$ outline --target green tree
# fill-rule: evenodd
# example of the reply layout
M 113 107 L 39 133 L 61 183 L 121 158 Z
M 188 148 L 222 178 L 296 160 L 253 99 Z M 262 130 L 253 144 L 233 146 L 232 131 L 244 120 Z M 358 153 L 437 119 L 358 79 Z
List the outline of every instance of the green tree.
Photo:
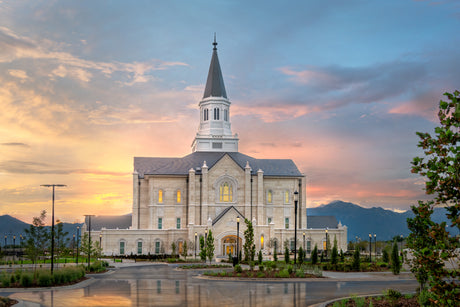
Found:
M 263 260 L 262 250 L 259 250 L 258 257 L 258 264 L 262 264 Z
M 290 262 L 290 258 L 288 246 L 286 244 L 285 246 L 285 250 L 284 255 L 286 265 L 287 264 Z
M 398 275 L 400 272 L 401 266 L 397 244 L 398 243 L 394 242 L 391 255 L 391 268 L 394 275 Z
M 337 264 L 338 262 L 338 255 L 337 240 L 335 236 L 334 240 L 334 244 L 332 249 L 331 258 L 331 263 L 333 264 Z
M 389 261 L 389 252 L 387 247 L 385 247 L 382 252 L 382 261 L 388 263 Z
M 440 125 L 436 127 L 433 136 L 428 133 L 416 132 L 420 139 L 418 146 L 424 151 L 424 157 L 415 157 L 412 162 L 412 172 L 417 173 L 426 178 L 425 185 L 426 194 L 434 195 L 434 201 L 419 201 L 417 206 L 411 206 L 415 216 L 408 219 L 408 227 L 411 232 L 407 240 L 407 245 L 413 252 L 414 259 L 411 263 L 411 270 L 415 273 L 423 292 L 426 282 L 429 289 L 431 304 L 442 305 L 451 305 L 459 299 L 457 279 L 460 275 L 460 270 L 458 266 L 452 269 L 446 267 L 446 263 L 458 260 L 455 250 L 460 247 L 459 239 L 450 235 L 446 230 L 446 223 L 435 223 L 431 218 L 434 206 L 439 204 L 447 208 L 447 216 L 451 223 L 450 227 L 460 229 L 460 96 L 460 92 L 456 91 L 452 93 L 444 93 L 448 101 L 440 100 L 438 116 Z
M 247 227 L 245 231 L 244 232 L 245 242 L 243 246 L 244 252 L 244 257 L 245 261 L 254 261 L 255 254 L 254 233 L 252 222 L 245 218 L 245 222 Z
M 311 254 L 311 261 L 313 265 L 318 263 L 318 248 L 316 243 L 315 246 Z
M 274 248 L 273 259 L 275 262 L 278 261 L 277 252 L 277 245 L 275 241 Z
M 208 233 L 206 245 L 207 245 L 206 250 L 206 255 L 211 264 L 211 262 L 214 256 L 214 251 L 215 249 L 214 244 L 214 240 L 211 229 L 210 231 L 209 229 L 209 233 Z
M 200 251 L 199 255 L 201 260 L 204 261 L 206 261 L 206 249 L 204 236 L 203 238 L 201 235 L 200 240 Z
M 360 251 L 359 249 L 355 249 L 355 251 L 353 255 L 352 269 L 355 271 L 360 271 Z
M 187 241 L 184 241 L 182 249 L 182 253 L 181 254 L 184 258 L 185 259 L 186 259 L 188 251 Z
M 303 264 L 304 258 L 305 258 L 304 251 L 302 247 L 300 247 L 298 251 L 298 262 L 301 264 Z
M 68 232 L 63 231 L 63 223 L 58 220 L 55 229 L 55 237 L 54 235 L 55 241 L 55 254 L 57 259 L 57 263 L 59 263 L 59 258 L 64 254 L 65 254 L 68 249 L 67 247 L 69 242 L 70 238 L 66 237 L 68 236 Z
M 176 249 L 177 247 L 175 242 L 172 242 L 171 245 L 172 252 L 172 256 L 175 256 L 176 254 Z
M 32 225 L 29 226 L 29 229 L 25 229 L 25 251 L 29 259 L 35 264 L 36 264 L 40 256 L 45 254 L 45 252 L 50 235 L 45 227 L 44 221 L 46 217 L 46 210 L 42 210 L 39 217 L 33 217 Z
M 345 256 L 343 251 L 341 248 L 340 253 L 340 262 L 342 262 L 342 264 L 345 260 Z

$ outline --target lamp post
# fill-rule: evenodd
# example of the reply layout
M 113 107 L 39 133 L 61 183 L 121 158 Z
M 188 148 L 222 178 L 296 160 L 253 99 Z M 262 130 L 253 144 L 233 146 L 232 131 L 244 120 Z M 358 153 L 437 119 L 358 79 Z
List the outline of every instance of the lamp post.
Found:
M 88 217 L 88 230 L 89 234 L 88 255 L 88 270 L 90 266 L 91 250 L 91 217 L 95 215 L 85 215 L 85 217 Z
M 327 259 L 328 255 L 328 229 L 325 230 L 326 236 L 326 248 L 325 252 L 326 256 L 326 261 L 328 258 Z
M 101 256 L 102 256 L 102 234 L 100 234 L 99 237 L 99 248 Z
M 74 258 L 75 256 L 75 241 L 76 243 L 75 238 L 75 234 L 73 234 L 72 243 L 72 252 Z
M 241 217 L 237 216 L 237 249 L 236 253 L 237 259 L 237 265 L 239 262 L 239 226 L 240 218 Z
M 15 244 L 16 235 L 13 235 L 13 264 L 15 260 L 15 257 L 16 251 Z
M 371 251 L 371 242 L 372 236 L 369 232 L 369 262 L 372 262 Z
M 79 234 L 80 226 L 77 226 L 77 243 L 76 241 L 77 248 L 76 263 L 77 266 L 78 264 L 79 248 Z
M 7 241 L 7 235 L 5 235 L 4 238 L 5 242 L 4 246 L 6 249 Z
M 376 238 L 376 234 L 374 234 L 374 244 L 375 256 L 375 260 L 377 263 L 377 251 Z
M 196 257 L 197 243 L 197 232 L 195 232 L 195 259 L 196 261 Z
M 52 217 L 51 242 L 51 274 L 53 274 L 54 264 L 54 243 L 55 245 L 54 238 L 54 211 L 55 191 L 55 187 L 66 187 L 66 185 L 60 184 L 44 184 L 40 186 L 47 187 L 52 187 Z
M 303 248 L 305 252 L 305 235 L 306 235 L 304 231 L 303 234 Z
M 298 191 L 295 191 L 294 194 L 295 215 L 294 235 L 294 266 L 296 263 L 297 243 L 297 216 L 298 198 Z

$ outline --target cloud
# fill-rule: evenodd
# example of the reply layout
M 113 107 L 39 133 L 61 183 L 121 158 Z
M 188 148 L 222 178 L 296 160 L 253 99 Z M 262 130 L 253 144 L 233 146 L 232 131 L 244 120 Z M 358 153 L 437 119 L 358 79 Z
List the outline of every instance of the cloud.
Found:
M 57 68 L 53 69 L 50 77 L 58 76 L 62 78 L 68 76 L 84 82 L 89 82 L 92 76 L 90 70 L 97 71 L 109 77 L 115 72 L 120 72 L 125 73 L 129 81 L 123 83 L 130 86 L 139 83 L 145 83 L 154 78 L 148 74 L 153 71 L 165 70 L 171 67 L 178 66 L 189 66 L 185 63 L 176 61 L 164 61 L 155 59 L 145 62 L 135 62 L 131 63 L 115 62 L 106 62 L 92 61 L 79 58 L 67 52 L 59 51 L 62 47 L 57 43 L 48 40 L 36 41 L 30 38 L 18 35 L 6 27 L 0 27 L 0 63 L 7 63 L 22 59 L 45 60 L 57 65 Z
M 14 69 L 7 70 L 9 71 L 7 72 L 12 76 L 23 80 L 28 79 L 28 76 L 26 72 L 22 70 Z
M 5 146 L 14 146 L 27 147 L 31 147 L 27 144 L 18 142 L 10 142 L 8 143 L 0 143 L 0 145 Z

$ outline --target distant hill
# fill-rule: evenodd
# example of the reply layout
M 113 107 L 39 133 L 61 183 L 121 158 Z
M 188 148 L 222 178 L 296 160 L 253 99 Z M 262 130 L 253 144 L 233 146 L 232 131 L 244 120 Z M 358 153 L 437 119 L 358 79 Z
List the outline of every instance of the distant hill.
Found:
M 368 208 L 364 208 L 352 203 L 340 201 L 335 201 L 325 205 L 314 208 L 307 208 L 307 214 L 312 216 L 319 215 L 333 215 L 344 225 L 348 226 L 348 240 L 353 242 L 357 236 L 362 240 L 368 240 L 369 233 L 376 234 L 378 240 L 389 240 L 396 236 L 402 235 L 407 238 L 409 232 L 406 221 L 408 217 L 414 217 L 411 210 L 401 213 L 396 212 L 378 207 Z M 445 215 L 446 211 L 444 208 L 435 208 L 433 215 L 433 220 L 437 222 L 444 221 L 448 222 Z M 457 235 L 459 231 L 450 231 L 452 235 Z
M 19 244 L 19 238 L 22 233 L 23 237 L 25 234 L 25 229 L 28 229 L 31 225 L 15 218 L 9 215 L 2 215 L 0 218 L 0 244 L 2 247 L 5 243 L 4 238 L 6 234 L 7 238 L 7 245 L 13 244 L 13 236 L 16 236 L 16 244 Z M 64 232 L 69 232 L 68 237 L 71 238 L 73 234 L 76 234 L 77 226 L 82 226 L 82 223 L 63 223 L 63 228 Z M 50 228 L 52 226 L 46 226 Z

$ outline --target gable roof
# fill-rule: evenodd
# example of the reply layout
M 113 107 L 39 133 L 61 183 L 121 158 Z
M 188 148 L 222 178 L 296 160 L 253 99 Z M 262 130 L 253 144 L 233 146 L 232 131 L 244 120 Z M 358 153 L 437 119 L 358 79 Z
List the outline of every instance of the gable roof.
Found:
M 233 208 L 238 214 L 242 219 L 244 222 L 245 218 L 244 215 L 239 212 L 234 206 L 230 206 L 226 208 L 221 212 L 221 213 L 216 216 L 212 222 L 212 224 L 213 226 L 228 212 Z
M 325 229 L 327 228 L 332 229 L 336 229 L 338 228 L 338 224 L 337 220 L 335 216 L 308 216 L 307 214 L 307 228 L 310 229 L 310 228 L 317 229 Z
M 147 175 L 187 175 L 190 169 L 194 169 L 197 173 L 201 173 L 201 168 L 205 160 L 209 170 L 221 159 L 227 154 L 232 159 L 244 170 L 247 161 L 252 169 L 252 174 L 255 175 L 260 168 L 263 171 L 265 176 L 277 176 L 296 177 L 303 176 L 300 172 L 297 167 L 291 159 L 257 159 L 238 152 L 195 152 L 181 158 L 166 158 L 144 157 L 134 157 L 134 171 L 138 172 L 140 179 Z
M 127 215 L 117 216 L 102 215 L 100 216 L 92 216 L 91 221 L 91 231 L 98 231 L 103 228 L 110 229 L 129 229 L 132 225 L 132 214 L 125 214 Z M 88 217 L 85 217 L 85 223 L 88 228 L 89 222 Z

